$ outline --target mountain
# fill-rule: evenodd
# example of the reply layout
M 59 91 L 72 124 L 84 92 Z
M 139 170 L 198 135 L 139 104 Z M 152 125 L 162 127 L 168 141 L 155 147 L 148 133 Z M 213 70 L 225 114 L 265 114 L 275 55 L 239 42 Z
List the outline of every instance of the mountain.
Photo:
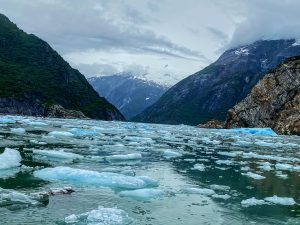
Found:
M 127 119 L 130 119 L 140 113 L 146 108 L 156 102 L 163 94 L 167 89 L 167 87 L 153 82 L 140 79 L 129 73 L 124 74 L 118 74 L 109 76 L 95 77 L 88 79 L 90 83 L 99 94 L 99 95 L 104 97 L 118 108 Z
M 228 50 L 222 54 L 218 60 L 202 70 L 192 75 L 181 81 L 171 88 L 154 104 L 148 108 L 134 119 L 135 121 L 172 124 L 186 124 L 195 125 L 209 121 L 207 120 L 215 119 L 224 121 L 228 110 L 245 97 L 266 72 L 275 67 L 288 57 L 300 55 L 300 43 L 295 40 L 266 40 L 254 42 L 255 43 Z
M 300 56 L 288 59 L 284 62 L 273 71 L 266 75 L 264 77 L 252 90 L 250 94 L 243 100 L 231 109 L 229 111 L 225 127 L 229 128 L 236 127 L 270 127 L 280 134 L 291 134 L 300 135 Z
M 6 17 L 0 13 L 0 113 L 9 114 L 18 114 L 40 116 L 85 117 L 108 120 L 123 120 L 124 118 L 117 109 L 103 98 L 99 97 L 97 93 L 90 85 L 82 74 L 78 71 L 70 67 L 68 63 L 44 41 L 33 35 L 25 33 L 21 30 Z

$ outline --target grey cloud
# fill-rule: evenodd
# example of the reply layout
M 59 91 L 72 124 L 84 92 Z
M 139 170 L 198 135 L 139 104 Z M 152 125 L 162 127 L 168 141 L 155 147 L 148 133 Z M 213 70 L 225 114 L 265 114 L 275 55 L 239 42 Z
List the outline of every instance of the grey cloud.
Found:
M 274 39 L 283 39 L 300 38 L 300 15 L 299 11 L 300 7 L 300 1 L 296 0 L 248 0 L 244 2 L 244 8 L 240 17 L 244 17 L 243 22 L 239 24 L 234 33 L 231 41 L 229 45 L 231 47 L 237 46 L 243 44 L 250 43 L 258 40 L 267 39 L 265 40 Z
M 63 54 L 72 51 L 79 51 L 89 49 L 97 49 L 107 51 L 119 49 L 129 52 L 138 52 L 164 54 L 175 57 L 187 57 L 204 59 L 203 55 L 198 52 L 176 44 L 164 37 L 158 35 L 149 29 L 142 26 L 137 26 L 137 20 L 141 23 L 146 23 L 146 18 L 135 9 L 124 3 L 124 1 L 107 1 L 86 0 L 84 5 L 80 0 L 69 1 L 47 0 L 37 0 L 30 4 L 24 0 L 0 0 L 1 6 L 5 9 L 4 13 L 11 17 L 27 31 L 37 34 L 49 42 Z

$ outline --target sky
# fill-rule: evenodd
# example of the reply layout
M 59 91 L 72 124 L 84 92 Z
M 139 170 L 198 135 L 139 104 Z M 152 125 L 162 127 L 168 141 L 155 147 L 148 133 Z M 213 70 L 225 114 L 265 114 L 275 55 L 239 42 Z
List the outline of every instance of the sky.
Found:
M 300 38 L 300 0 L 294 0 L 156 0 L 29 0 L 0 0 L 0 12 L 6 15 L 24 31 L 35 34 L 46 41 L 72 65 L 87 77 L 109 75 L 125 72 L 129 72 L 142 78 L 171 85 L 200 70 L 214 61 L 227 49 L 250 43 L 262 39 Z

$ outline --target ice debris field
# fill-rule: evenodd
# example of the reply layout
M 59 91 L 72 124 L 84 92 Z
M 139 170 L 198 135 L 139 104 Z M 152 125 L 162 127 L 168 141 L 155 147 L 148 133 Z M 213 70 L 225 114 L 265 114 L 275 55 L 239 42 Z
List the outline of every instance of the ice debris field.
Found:
M 280 136 L 270 129 L 249 128 L 225 130 L 211 130 L 195 128 L 190 126 L 179 126 L 68 119 L 49 119 L 15 116 L 0 116 L 0 225 L 33 224 L 41 224 L 104 225 L 144 224 L 161 225 L 186 224 L 190 225 L 209 224 L 300 224 L 300 138 L 296 136 Z

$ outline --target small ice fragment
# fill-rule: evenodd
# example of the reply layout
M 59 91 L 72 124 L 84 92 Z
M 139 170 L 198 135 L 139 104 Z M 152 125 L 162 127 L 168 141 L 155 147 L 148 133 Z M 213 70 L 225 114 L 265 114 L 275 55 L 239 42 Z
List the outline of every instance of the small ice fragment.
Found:
M 131 153 L 133 154 L 120 155 L 116 155 L 108 156 L 107 155 L 106 160 L 111 161 L 123 161 L 134 160 L 138 160 L 142 159 L 142 155 L 139 153 Z
M 210 188 L 214 190 L 221 191 L 226 191 L 230 190 L 230 187 L 228 186 L 223 185 L 219 185 L 213 184 L 214 185 L 210 185 Z
M 64 131 L 53 131 L 48 134 L 49 136 L 58 137 L 58 138 L 61 137 L 73 137 L 74 135 L 72 133 Z
M 216 193 L 215 192 L 215 191 L 210 189 L 204 188 L 186 188 L 182 189 L 182 192 L 186 194 L 198 194 L 203 195 L 210 196 Z
M 265 179 L 265 177 L 261 175 L 250 172 L 246 172 L 248 173 L 243 173 L 241 174 L 257 180 Z
M 234 163 L 234 161 L 228 160 L 218 160 L 217 159 L 216 164 L 223 165 L 221 164 L 226 165 L 233 165 Z
M 121 197 L 129 197 L 138 200 L 145 200 L 156 199 L 161 198 L 165 196 L 165 192 L 163 190 L 157 189 L 147 188 L 149 189 L 142 189 L 127 191 L 122 191 L 119 193 Z
M 27 123 L 29 124 L 27 125 L 36 126 L 46 126 L 49 125 L 43 122 L 36 121 L 32 121 Z
M 52 158 L 60 159 L 65 160 L 80 159 L 85 158 L 81 155 L 77 154 L 68 152 L 52 150 L 33 150 L 33 154 L 47 157 Z
M 100 206 L 99 205 L 98 209 L 77 215 L 73 214 L 65 218 L 64 222 L 67 224 L 80 225 L 78 224 L 99 225 L 127 225 L 132 224 L 133 221 L 126 212 L 120 209 L 114 208 L 104 208 Z
M 19 151 L 13 149 L 7 148 L 6 147 L 4 151 L 1 155 L 0 153 L 0 169 L 7 169 L 20 166 L 20 161 L 21 163 L 22 158 L 19 152 Z
M 205 171 L 205 165 L 203 164 L 195 164 L 193 168 L 192 169 L 194 170 Z
M 175 158 L 183 156 L 181 155 L 183 154 L 170 150 L 165 150 L 163 153 L 163 157 L 167 159 Z
M 226 200 L 230 198 L 231 198 L 231 196 L 227 194 L 219 195 L 221 194 L 215 194 L 211 196 L 214 198 Z
M 25 134 L 26 130 L 23 128 L 12 128 L 10 129 L 11 133 L 19 135 L 21 135 Z

